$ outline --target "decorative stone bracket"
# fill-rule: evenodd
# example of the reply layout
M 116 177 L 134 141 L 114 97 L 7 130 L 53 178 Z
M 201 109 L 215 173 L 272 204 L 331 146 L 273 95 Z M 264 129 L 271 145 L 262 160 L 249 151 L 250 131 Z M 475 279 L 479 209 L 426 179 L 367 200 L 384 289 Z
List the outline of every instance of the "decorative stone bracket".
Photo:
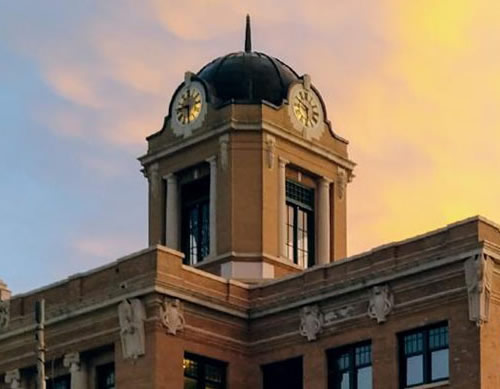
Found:
M 301 321 L 299 331 L 302 336 L 306 337 L 308 341 L 316 340 L 318 335 L 321 331 L 323 327 L 323 315 L 317 305 L 303 307 L 301 311 Z
M 165 301 L 161 307 L 161 321 L 168 333 L 175 336 L 177 333 L 177 331 L 182 331 L 185 325 L 185 321 L 181 305 L 180 299 L 175 299 L 172 301 Z
M 275 137 L 268 134 L 266 134 L 265 139 L 265 151 L 266 155 L 267 165 L 269 169 L 273 169 L 274 165 L 275 155 L 275 151 L 276 141 Z
M 371 290 L 371 292 L 368 309 L 368 316 L 373 319 L 377 320 L 377 323 L 382 323 L 386 321 L 388 316 L 391 312 L 394 306 L 394 300 L 392 292 L 390 290 L 388 285 L 374 286 Z
M 226 134 L 219 137 L 219 153 L 221 169 L 225 172 L 228 166 L 228 158 L 229 136 L 230 135 Z
M 470 321 L 475 322 L 478 327 L 488 321 L 489 317 L 489 308 L 492 285 L 492 275 L 493 265 L 491 259 L 489 259 L 487 255 L 481 254 L 466 260 L 464 264 L 465 278 L 468 295 L 469 317 Z
M 0 301 L 0 332 L 7 330 L 9 326 L 10 316 L 10 304 L 9 300 L 5 300 L 7 301 Z
M 134 360 L 145 354 L 145 339 L 144 322 L 146 319 L 146 313 L 143 303 L 138 299 L 126 300 L 122 302 L 118 307 L 119 320 L 120 324 L 120 333 L 123 358 Z

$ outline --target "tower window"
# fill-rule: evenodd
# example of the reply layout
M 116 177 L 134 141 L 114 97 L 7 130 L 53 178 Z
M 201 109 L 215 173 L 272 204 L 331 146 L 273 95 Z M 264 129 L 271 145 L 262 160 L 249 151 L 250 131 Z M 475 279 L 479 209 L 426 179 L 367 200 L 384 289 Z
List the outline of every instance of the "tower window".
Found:
M 47 389 L 70 389 L 71 381 L 71 376 L 69 375 L 59 377 L 55 378 L 51 378 L 47 380 L 47 386 L 46 384 Z
M 286 181 L 287 221 L 287 255 L 290 260 L 304 268 L 314 265 L 314 189 L 302 185 L 292 181 Z
M 182 185 L 182 226 L 181 239 L 182 249 L 185 254 L 185 260 L 187 264 L 193 265 L 203 260 L 209 253 L 209 194 L 210 180 L 208 176 Z

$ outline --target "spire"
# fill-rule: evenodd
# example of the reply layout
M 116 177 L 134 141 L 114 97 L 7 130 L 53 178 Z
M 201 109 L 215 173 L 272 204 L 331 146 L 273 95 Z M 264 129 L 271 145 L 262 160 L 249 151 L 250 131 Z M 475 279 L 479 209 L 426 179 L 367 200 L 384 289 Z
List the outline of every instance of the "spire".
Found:
M 245 52 L 250 52 L 252 51 L 251 36 L 250 17 L 251 16 L 247 14 L 246 19 L 246 24 L 245 43 Z

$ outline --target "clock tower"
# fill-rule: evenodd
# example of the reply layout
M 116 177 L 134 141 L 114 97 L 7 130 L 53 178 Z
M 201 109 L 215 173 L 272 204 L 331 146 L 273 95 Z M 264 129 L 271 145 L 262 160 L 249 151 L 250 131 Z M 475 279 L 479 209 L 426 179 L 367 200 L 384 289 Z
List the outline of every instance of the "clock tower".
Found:
M 346 141 L 333 130 L 323 99 L 308 74 L 299 76 L 290 66 L 271 56 L 252 50 L 249 18 L 247 17 L 245 49 L 213 60 L 196 73 L 186 71 L 183 81 L 174 93 L 162 129 L 148 138 L 148 152 L 139 159 L 149 183 L 149 245 L 160 244 L 183 253 L 185 264 L 226 277 L 248 281 L 276 278 L 346 257 L 346 187 L 355 165 L 348 157 Z

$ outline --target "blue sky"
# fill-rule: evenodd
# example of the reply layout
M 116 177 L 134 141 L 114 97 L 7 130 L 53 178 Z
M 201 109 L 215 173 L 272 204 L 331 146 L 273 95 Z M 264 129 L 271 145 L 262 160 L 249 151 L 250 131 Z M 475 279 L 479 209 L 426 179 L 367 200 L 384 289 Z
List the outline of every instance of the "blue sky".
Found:
M 390 241 L 402 239 L 478 213 L 500 222 L 498 173 L 500 166 L 500 122 L 497 103 L 500 99 L 500 55 L 498 49 L 500 6 L 494 1 L 444 0 L 440 1 L 402 2 L 396 0 L 310 1 L 256 1 L 197 0 L 175 1 L 89 0 L 74 2 L 51 0 L 41 2 L 0 0 L 0 184 L 0 277 L 17 294 L 84 271 L 146 247 L 147 185 L 136 158 L 146 151 L 144 137 L 160 128 L 173 92 L 187 70 L 196 71 L 214 57 L 242 49 L 245 13 L 252 13 L 253 49 L 271 54 L 287 62 L 301 74 L 308 72 L 326 100 L 329 117 L 340 135 L 350 140 L 350 156 L 359 164 L 348 194 L 349 253 L 353 254 Z

